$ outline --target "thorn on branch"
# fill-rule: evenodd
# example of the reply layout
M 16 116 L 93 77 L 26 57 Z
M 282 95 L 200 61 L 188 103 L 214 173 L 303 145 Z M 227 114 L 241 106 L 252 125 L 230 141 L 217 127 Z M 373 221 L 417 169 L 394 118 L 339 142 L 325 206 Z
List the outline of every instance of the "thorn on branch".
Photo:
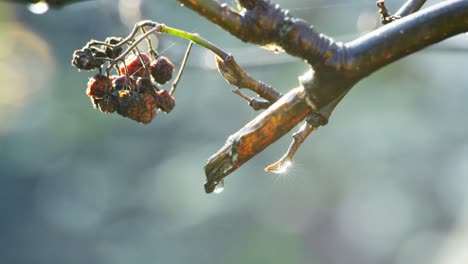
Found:
M 384 0 L 378 0 L 376 3 L 377 6 L 381 15 L 380 17 L 381 23 L 385 25 L 394 21 L 401 18 L 400 16 L 396 15 L 391 15 L 385 5 L 385 4 Z

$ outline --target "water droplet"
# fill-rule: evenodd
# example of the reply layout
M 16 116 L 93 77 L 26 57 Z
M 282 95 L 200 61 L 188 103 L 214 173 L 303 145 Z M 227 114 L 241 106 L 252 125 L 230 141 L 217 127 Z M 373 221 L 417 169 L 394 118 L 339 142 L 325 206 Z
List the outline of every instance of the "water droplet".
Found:
M 35 14 L 43 14 L 45 13 L 49 10 L 49 6 L 46 1 L 39 1 L 39 2 L 31 4 L 29 4 L 28 8 L 30 12 L 31 12 Z
M 290 168 L 292 164 L 291 160 L 282 160 L 280 161 L 275 163 L 265 168 L 265 171 L 273 173 L 280 174 L 286 173 L 289 168 Z
M 217 194 L 221 193 L 224 189 L 224 179 L 223 179 L 219 181 L 215 188 L 213 192 Z

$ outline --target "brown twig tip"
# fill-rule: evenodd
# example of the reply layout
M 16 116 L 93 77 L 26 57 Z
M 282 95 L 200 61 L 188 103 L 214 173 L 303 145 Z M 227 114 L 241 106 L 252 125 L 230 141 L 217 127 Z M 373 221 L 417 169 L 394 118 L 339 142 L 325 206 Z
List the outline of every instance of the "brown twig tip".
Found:
M 396 20 L 401 18 L 400 16 L 396 15 L 391 15 L 385 5 L 385 4 L 384 0 L 378 0 L 376 3 L 376 4 L 379 9 L 380 15 L 381 13 L 380 19 L 382 24 L 387 24 L 392 22 Z
M 276 162 L 266 167 L 264 170 L 272 173 L 281 174 L 285 173 L 292 164 L 293 157 L 306 138 L 310 135 L 310 133 L 316 129 L 317 127 L 312 126 L 309 122 L 305 122 L 297 132 L 292 135 L 293 140 L 291 144 L 285 154 Z

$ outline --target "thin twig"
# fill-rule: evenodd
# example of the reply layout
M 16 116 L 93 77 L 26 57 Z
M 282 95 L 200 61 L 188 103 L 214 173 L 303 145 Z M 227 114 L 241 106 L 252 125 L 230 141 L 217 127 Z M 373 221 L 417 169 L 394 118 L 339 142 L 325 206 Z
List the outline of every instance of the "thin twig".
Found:
M 172 84 L 171 90 L 170 91 L 170 95 L 173 95 L 180 80 L 185 68 L 186 64 L 187 61 L 190 54 L 190 52 L 194 42 L 192 41 L 190 41 L 185 52 L 180 68 L 180 69 L 175 79 Z
M 285 154 L 276 162 L 266 167 L 264 171 L 280 174 L 285 172 L 292 163 L 293 157 L 301 145 L 311 132 L 312 132 L 317 128 L 306 122 L 305 122 L 297 132 L 292 135 L 293 140 L 291 144 Z
M 229 54 L 225 52 L 214 44 L 207 40 L 198 35 L 200 34 L 187 32 L 179 29 L 173 28 L 162 24 L 162 28 L 161 33 L 166 33 L 187 39 L 210 50 L 218 56 L 224 59 L 229 55 Z
M 324 107 L 324 114 L 318 112 L 314 112 L 306 118 L 306 122 L 302 125 L 300 129 L 292 135 L 293 140 L 285 154 L 276 162 L 266 167 L 264 171 L 280 174 L 286 172 L 288 168 L 292 163 L 293 158 L 297 151 L 308 136 L 315 130 L 319 127 L 328 124 L 328 117 L 323 115 L 330 115 Z M 332 110 L 336 104 L 328 106 Z M 340 97 L 335 103 L 339 102 L 341 99 Z
M 408 15 L 418 11 L 423 6 L 426 1 L 427 0 L 409 0 L 393 15 L 397 16 L 404 17 Z
M 140 68 L 144 68 L 146 75 L 146 76 L 150 76 L 149 66 L 150 62 L 151 61 L 145 62 L 145 61 L 142 56 L 142 54 L 137 46 L 135 49 L 137 53 L 137 55 L 142 65 L 142 67 L 141 67 L 135 71 L 136 72 L 132 74 L 134 74 L 138 72 L 142 69 Z
M 150 54 L 156 57 L 158 56 L 158 55 L 157 51 L 153 48 L 150 38 L 148 38 L 150 37 L 146 38 L 146 40 L 148 47 L 150 50 Z M 141 30 L 144 35 L 146 32 L 147 31 L 143 28 L 145 27 L 141 27 Z
M 249 104 L 252 100 L 252 98 L 241 92 L 239 88 L 232 90 L 232 92 L 238 95 L 242 98 L 246 100 Z
M 115 59 L 109 64 L 108 69 L 112 68 L 112 67 L 120 61 L 124 61 L 124 60 L 128 55 L 131 52 L 135 49 L 140 42 L 150 35 L 156 32 L 160 32 L 162 28 L 162 25 L 154 22 L 145 21 L 145 23 L 153 23 L 154 27 L 136 39 L 120 56 Z M 123 43 L 124 43 L 132 39 L 139 27 L 135 26 L 132 32 L 129 36 L 115 46 L 117 47 Z

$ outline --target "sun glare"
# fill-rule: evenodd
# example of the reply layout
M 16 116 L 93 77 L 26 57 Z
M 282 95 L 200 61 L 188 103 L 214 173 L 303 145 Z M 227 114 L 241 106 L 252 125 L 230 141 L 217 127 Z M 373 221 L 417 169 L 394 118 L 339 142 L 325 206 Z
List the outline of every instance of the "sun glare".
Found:
M 29 11 L 35 14 L 42 14 L 46 13 L 49 9 L 49 5 L 44 1 L 39 1 L 39 2 L 31 4 L 28 7 Z

